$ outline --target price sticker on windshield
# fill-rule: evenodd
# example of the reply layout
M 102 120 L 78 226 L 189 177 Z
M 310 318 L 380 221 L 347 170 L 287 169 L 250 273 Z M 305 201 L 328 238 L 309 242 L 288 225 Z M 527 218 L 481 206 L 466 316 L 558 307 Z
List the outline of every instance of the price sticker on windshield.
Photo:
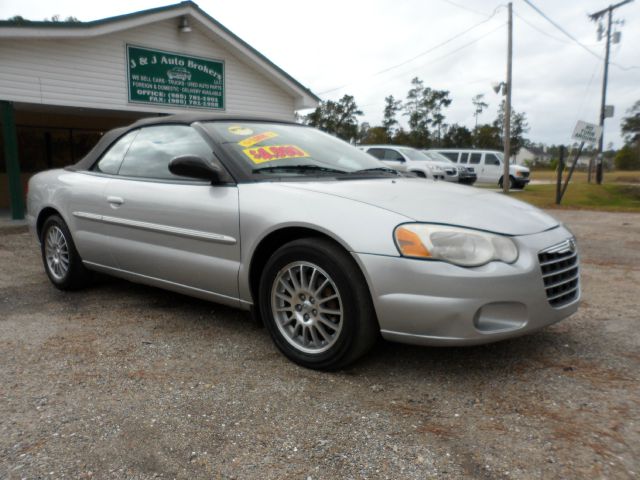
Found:
M 253 136 L 245 139 L 237 143 L 241 146 L 246 147 L 252 147 L 257 144 L 265 140 L 273 138 L 278 136 L 278 134 L 274 132 L 268 131 Z
M 294 145 L 277 145 L 273 146 L 267 146 L 256 148 L 247 148 L 242 151 L 250 158 L 253 163 L 258 164 L 273 161 L 294 158 L 301 158 L 310 157 L 309 153 Z

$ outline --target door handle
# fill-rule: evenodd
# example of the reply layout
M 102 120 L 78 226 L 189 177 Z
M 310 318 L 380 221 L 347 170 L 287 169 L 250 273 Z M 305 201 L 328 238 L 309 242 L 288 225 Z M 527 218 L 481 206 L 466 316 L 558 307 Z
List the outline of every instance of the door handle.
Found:
M 123 204 L 124 203 L 124 199 L 120 197 L 112 196 L 108 196 L 107 198 L 107 202 L 113 205 L 117 205 L 118 206 Z

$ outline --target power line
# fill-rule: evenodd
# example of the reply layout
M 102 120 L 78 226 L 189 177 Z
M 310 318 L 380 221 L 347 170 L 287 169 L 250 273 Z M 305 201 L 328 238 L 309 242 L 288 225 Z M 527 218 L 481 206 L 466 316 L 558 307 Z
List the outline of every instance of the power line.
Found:
M 578 114 L 576 120 L 580 120 L 584 112 L 585 105 L 591 91 L 592 84 L 596 74 L 598 71 L 600 66 L 599 62 L 595 62 L 594 65 L 593 71 L 586 88 L 583 95 L 582 94 L 582 99 L 580 107 L 578 110 Z
M 475 44 L 499 30 L 505 27 L 506 23 L 502 23 L 497 27 L 475 39 L 451 51 L 441 56 L 431 60 L 425 63 L 420 64 L 416 69 L 419 69 L 423 67 L 437 62 L 447 58 L 454 54 L 471 46 Z M 398 75 L 389 78 L 395 78 L 402 75 L 406 74 L 408 72 L 404 72 Z
M 502 6 L 498 6 L 491 15 L 484 20 L 438 44 L 420 53 L 409 59 L 376 72 L 372 73 L 369 77 L 376 76 L 405 65 L 446 45 L 475 29 L 492 19 L 497 13 Z M 355 82 L 351 82 L 346 84 L 317 93 L 321 95 L 332 92 L 353 84 Z
M 447 83 L 448 87 L 455 86 L 462 84 L 467 85 L 473 85 L 483 83 L 488 85 L 491 81 L 495 80 L 495 77 L 487 77 L 472 81 L 463 80 L 463 79 L 453 83 Z M 381 100 L 361 105 L 357 105 L 361 108 L 372 107 L 376 107 L 381 106 L 385 104 L 385 100 Z M 434 62 L 439 60 L 437 58 Z M 433 63 L 432 61 L 428 64 Z
M 581 47 L 586 51 L 597 58 L 602 60 L 602 57 L 582 43 L 576 38 L 553 20 L 549 17 L 541 10 L 529 0 L 523 0 L 527 4 L 557 29 L 570 39 Z
M 584 44 L 558 24 L 548 16 L 538 7 L 529 0 L 522 0 L 527 4 L 546 20 L 562 33 L 590 54 L 598 59 L 603 60 L 603 58 Z M 612 62 L 610 63 L 621 69 L 626 71 L 634 69 L 640 68 L 640 66 L 630 66 L 626 67 Z
M 526 24 L 533 29 L 546 36 L 559 42 L 567 44 L 571 43 L 571 42 L 559 38 L 546 32 L 527 20 L 516 12 L 514 12 L 515 16 L 517 17 Z
M 419 66 L 415 67 L 414 72 L 428 65 L 436 63 L 449 57 L 454 54 L 471 46 L 499 30 L 505 27 L 506 23 L 503 23 L 496 28 L 473 40 L 453 50 L 452 50 L 441 56 L 433 59 L 425 63 L 420 64 Z M 400 73 L 387 78 L 385 82 L 392 79 L 405 75 L 410 72 L 404 71 Z M 466 82 L 469 83 L 476 83 L 474 82 Z
M 489 15 L 485 13 L 457 3 L 451 0 L 440 0 L 442 1 L 449 4 L 461 9 L 468 11 L 472 13 L 486 17 Z

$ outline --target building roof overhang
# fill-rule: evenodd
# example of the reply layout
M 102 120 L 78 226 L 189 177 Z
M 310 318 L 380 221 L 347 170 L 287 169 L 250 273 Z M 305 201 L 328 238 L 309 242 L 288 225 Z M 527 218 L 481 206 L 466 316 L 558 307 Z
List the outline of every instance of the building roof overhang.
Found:
M 269 78 L 295 98 L 294 105 L 296 109 L 315 108 L 321 100 L 311 91 L 204 11 L 193 1 L 183 1 L 176 4 L 131 13 L 88 22 L 50 21 L 8 20 L 0 21 L 0 39 L 29 39 L 34 40 L 63 39 L 67 40 L 93 38 L 176 18 L 176 30 L 183 15 L 193 22 L 197 22 L 204 27 L 203 30 L 208 37 L 218 42 Z

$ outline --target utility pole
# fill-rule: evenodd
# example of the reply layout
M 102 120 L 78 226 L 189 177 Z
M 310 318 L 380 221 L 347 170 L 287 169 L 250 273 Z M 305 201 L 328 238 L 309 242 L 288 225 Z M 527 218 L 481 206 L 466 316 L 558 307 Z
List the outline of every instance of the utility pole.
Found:
M 512 71 L 512 32 L 513 28 L 512 3 L 508 2 L 508 36 L 507 59 L 507 72 L 505 89 L 506 91 L 506 96 L 504 112 L 504 151 L 503 174 L 503 193 L 509 193 L 510 177 L 509 173 L 510 167 L 510 152 L 511 116 Z
M 594 13 L 588 16 L 595 22 L 605 15 L 607 15 L 606 46 L 601 100 L 600 122 L 600 126 L 603 130 L 598 143 L 598 152 L 596 164 L 596 180 L 597 184 L 602 184 L 603 178 L 603 156 L 604 134 L 605 110 L 607 86 L 608 84 L 608 72 L 610 51 L 611 33 L 613 11 L 618 8 L 633 1 L 634 0 L 625 0 L 616 4 Z

